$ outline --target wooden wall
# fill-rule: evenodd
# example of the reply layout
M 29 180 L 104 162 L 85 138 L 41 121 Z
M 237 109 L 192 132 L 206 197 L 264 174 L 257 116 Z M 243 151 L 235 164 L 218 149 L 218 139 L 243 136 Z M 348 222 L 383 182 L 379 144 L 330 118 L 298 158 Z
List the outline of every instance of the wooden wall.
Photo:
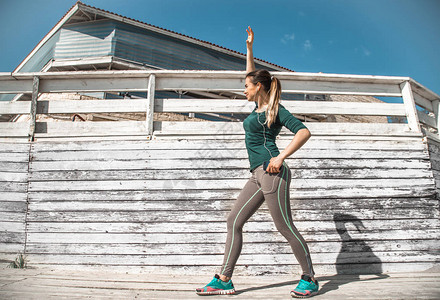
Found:
M 30 144 L 25 141 L 0 142 L 0 262 L 4 263 L 14 260 L 19 252 L 23 253 L 25 248 L 25 224 L 27 208 L 29 151 Z
M 29 171 L 29 208 L 26 251 L 31 264 L 75 268 L 92 265 L 152 272 L 179 273 L 214 273 L 221 263 L 226 231 L 226 218 L 234 200 L 249 177 L 247 156 L 242 135 L 238 134 L 227 139 L 217 136 L 168 135 L 163 131 L 153 140 L 38 141 L 32 144 Z M 295 223 L 309 244 L 317 273 L 373 273 L 412 270 L 424 270 L 433 266 L 438 258 L 439 212 L 427 148 L 420 136 L 397 137 L 387 136 L 330 136 L 316 134 L 303 148 L 287 161 L 293 172 L 291 191 L 292 212 Z M 264 204 L 245 226 L 243 251 L 235 274 L 297 273 L 301 270 L 284 239 L 276 230 Z M 286 146 L 292 135 L 283 135 L 278 142 L 280 147 Z

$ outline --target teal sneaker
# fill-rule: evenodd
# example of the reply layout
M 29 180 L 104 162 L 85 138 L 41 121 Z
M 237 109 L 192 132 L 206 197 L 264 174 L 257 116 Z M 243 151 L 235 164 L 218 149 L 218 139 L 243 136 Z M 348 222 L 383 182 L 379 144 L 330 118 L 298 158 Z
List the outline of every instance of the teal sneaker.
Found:
M 306 298 L 311 297 L 317 294 L 319 289 L 319 285 L 318 281 L 314 282 L 312 280 L 310 276 L 306 275 L 302 275 L 297 287 L 292 291 L 291 292 L 291 296 L 297 298 Z
M 233 284 L 231 280 L 227 282 L 222 281 L 219 276 L 219 275 L 216 274 L 210 283 L 208 283 L 205 287 L 196 289 L 197 296 L 198 295 L 202 295 L 200 296 L 209 295 L 228 295 L 233 294 L 235 293 L 235 289 Z

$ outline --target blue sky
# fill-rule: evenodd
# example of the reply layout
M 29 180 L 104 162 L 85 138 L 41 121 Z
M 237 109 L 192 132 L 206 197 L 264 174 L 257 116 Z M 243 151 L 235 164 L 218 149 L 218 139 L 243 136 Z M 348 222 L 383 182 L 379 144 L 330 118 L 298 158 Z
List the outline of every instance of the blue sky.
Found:
M 226 47 L 241 52 L 245 52 L 246 28 L 250 24 L 255 31 L 254 56 L 300 72 L 315 72 L 349 74 L 382 75 L 409 76 L 440 95 L 440 0 L 285 0 L 220 0 L 84 0 L 83 3 L 90 5 Z M 0 48 L 0 72 L 11 72 L 69 9 L 77 1 L 71 0 L 0 0 L 0 36 L 3 42 Z

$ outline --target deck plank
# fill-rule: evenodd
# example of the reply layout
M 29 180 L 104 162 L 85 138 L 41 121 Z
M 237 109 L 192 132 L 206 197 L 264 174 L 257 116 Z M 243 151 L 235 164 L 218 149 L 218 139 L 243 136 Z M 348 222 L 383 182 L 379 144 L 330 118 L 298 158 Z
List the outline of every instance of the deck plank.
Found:
M 67 271 L 60 269 L 43 269 L 0 269 L 0 298 L 7 299 L 53 299 L 58 298 L 78 299 L 85 298 L 102 299 L 106 298 L 119 299 L 201 299 L 194 292 L 195 288 L 205 285 L 210 279 L 210 275 L 198 275 L 188 276 L 182 281 L 178 275 L 167 275 L 149 274 L 100 270 Z M 440 295 L 440 271 L 435 272 L 405 273 L 395 273 L 376 275 L 323 275 L 317 277 L 321 285 L 320 294 L 313 299 L 405 299 L 412 298 L 415 294 L 417 299 L 437 299 Z M 235 299 L 288 299 L 290 290 L 299 282 L 296 277 L 288 275 L 270 276 L 238 276 L 233 279 L 238 293 L 232 297 Z M 212 299 L 219 298 L 213 295 Z

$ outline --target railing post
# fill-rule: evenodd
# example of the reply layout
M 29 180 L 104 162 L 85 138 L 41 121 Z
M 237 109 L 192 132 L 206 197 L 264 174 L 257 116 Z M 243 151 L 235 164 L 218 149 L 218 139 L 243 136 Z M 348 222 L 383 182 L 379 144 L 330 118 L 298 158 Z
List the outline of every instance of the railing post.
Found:
M 421 132 L 421 129 L 419 121 L 415 103 L 414 98 L 412 92 L 411 86 L 409 81 L 404 81 L 400 86 L 402 94 L 403 101 L 405 106 L 407 121 L 408 119 L 408 124 L 411 131 L 417 132 Z
M 30 121 L 30 125 L 29 132 L 28 137 L 29 135 L 29 141 L 33 141 L 34 139 L 36 124 L 36 118 L 37 102 L 39 90 L 39 77 L 34 75 L 33 80 L 32 98 L 31 100 Z
M 147 104 L 146 119 L 146 127 L 147 135 L 150 139 L 151 138 L 153 133 L 153 122 L 154 112 L 155 92 L 155 74 L 151 74 L 149 75 Z
M 433 102 L 432 100 L 433 111 L 435 119 L 437 132 L 438 136 L 440 133 L 439 131 L 440 127 L 440 120 L 439 113 L 440 109 L 439 104 L 440 106 L 440 101 L 438 100 L 434 100 Z

